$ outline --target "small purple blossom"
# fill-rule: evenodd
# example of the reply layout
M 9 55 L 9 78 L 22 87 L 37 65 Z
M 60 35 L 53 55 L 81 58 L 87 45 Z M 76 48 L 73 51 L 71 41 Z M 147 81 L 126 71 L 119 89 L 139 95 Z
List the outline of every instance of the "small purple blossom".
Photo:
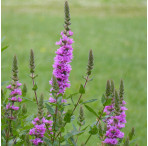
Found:
M 49 99 L 50 104 L 51 103 L 56 103 L 56 99 L 55 99 L 51 97 Z
M 46 126 L 48 126 L 48 130 L 49 128 L 51 132 L 52 130 L 52 125 L 53 121 L 48 120 L 43 117 L 41 121 L 40 120 L 37 116 L 32 122 L 32 123 L 34 126 L 34 128 L 30 129 L 29 134 L 33 136 L 36 136 L 34 137 L 36 138 L 31 140 L 34 145 L 38 145 L 39 143 L 43 143 L 43 138 L 46 131 Z
M 43 139 L 42 141 L 41 138 L 36 138 L 32 140 L 31 140 L 34 145 L 37 145 L 43 143 Z

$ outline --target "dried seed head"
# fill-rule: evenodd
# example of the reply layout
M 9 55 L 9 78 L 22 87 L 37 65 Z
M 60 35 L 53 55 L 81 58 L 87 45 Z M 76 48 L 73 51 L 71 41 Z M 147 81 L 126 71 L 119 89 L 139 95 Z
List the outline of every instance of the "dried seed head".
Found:
M 30 73 L 34 73 L 35 69 L 34 57 L 34 53 L 32 49 L 31 48 L 30 55 Z
M 89 52 L 88 64 L 87 67 L 87 75 L 91 75 L 91 72 L 93 68 L 94 62 L 93 53 L 91 49 Z
M 44 99 L 43 94 L 41 94 L 38 105 L 38 117 L 40 121 L 42 120 L 43 116 L 43 112 L 44 104 L 43 106 Z
M 108 98 L 110 96 L 111 92 L 111 85 L 109 80 L 107 80 L 106 87 L 106 97 Z
M 16 54 L 13 59 L 12 70 L 12 80 L 15 82 L 19 80 L 18 77 L 18 70 L 17 59 Z
M 70 30 L 69 25 L 71 25 L 70 21 L 70 17 L 69 6 L 68 1 L 65 1 L 64 7 L 65 17 L 65 21 L 63 22 L 65 22 L 64 26 L 65 30 L 64 33 L 66 34 L 68 33 L 66 32 Z

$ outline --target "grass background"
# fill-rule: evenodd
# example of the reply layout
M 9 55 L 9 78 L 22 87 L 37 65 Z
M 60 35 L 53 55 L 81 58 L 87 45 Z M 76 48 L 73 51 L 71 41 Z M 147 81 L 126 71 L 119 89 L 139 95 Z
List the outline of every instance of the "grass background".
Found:
M 136 132 L 135 137 L 139 146 L 146 146 L 146 129 L 147 125 L 146 120 L 146 53 L 146 1 L 144 0 L 139 1 L 137 0 L 89 0 L 71 0 L 69 1 L 71 12 L 71 28 L 74 33 L 73 37 L 75 41 L 73 46 L 74 50 L 74 58 L 72 64 L 72 69 L 70 77 L 71 84 L 71 88 L 66 91 L 67 94 L 77 92 L 81 83 L 85 83 L 81 76 L 85 75 L 89 49 L 93 49 L 95 62 L 93 73 L 94 80 L 88 84 L 86 92 L 87 93 L 83 98 L 84 101 L 92 98 L 98 98 L 98 102 L 89 104 L 97 111 L 100 107 L 100 96 L 104 93 L 106 81 L 109 79 L 113 79 L 118 90 L 121 77 L 124 81 L 125 85 L 125 99 L 127 102 L 127 122 L 125 130 L 126 135 L 134 125 Z M 38 88 L 38 95 L 42 92 L 47 100 L 49 98 L 48 91 L 50 87 L 48 83 L 51 77 L 53 60 L 55 53 L 54 53 L 58 46 L 55 46 L 55 42 L 59 40 L 61 30 L 63 30 L 64 15 L 63 10 L 64 0 L 46 0 L 42 1 L 36 0 L 2 0 L 2 37 L 5 36 L 6 38 L 5 42 L 9 44 L 9 49 L 2 53 L 2 81 L 10 81 L 12 59 L 14 54 L 18 55 L 20 81 L 27 84 L 28 88 L 27 98 L 33 98 L 32 90 L 31 92 L 32 84 L 31 80 L 29 77 L 29 58 L 30 48 L 34 49 L 36 65 L 36 73 L 39 75 L 37 79 Z M 86 124 L 90 124 L 95 121 L 95 117 L 90 114 L 89 112 L 85 111 L 86 119 L 87 119 Z M 29 103 L 27 105 L 29 114 L 36 112 L 36 106 Z M 98 138 L 93 136 L 87 145 L 94 146 L 98 144 Z M 87 133 L 79 139 L 80 143 L 83 142 L 88 134 Z M 71 127 L 69 124 L 67 130 Z M 79 97 L 75 97 L 76 100 Z

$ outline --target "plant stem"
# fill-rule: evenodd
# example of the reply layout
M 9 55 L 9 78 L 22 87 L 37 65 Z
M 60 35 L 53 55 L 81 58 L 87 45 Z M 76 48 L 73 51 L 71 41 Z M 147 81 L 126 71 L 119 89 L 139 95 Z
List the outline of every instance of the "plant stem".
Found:
M 80 94 L 79 98 L 77 102 L 77 103 L 72 111 L 71 116 L 72 116 L 78 105 L 81 99 L 83 94 Z M 86 87 L 89 77 L 89 75 L 87 75 L 86 80 L 84 85 L 84 89 Z M 59 135 L 61 132 L 60 130 L 59 132 L 55 138 L 56 139 Z M 67 123 L 68 122 L 64 122 L 66 123 L 62 126 L 65 127 Z
M 105 106 L 104 106 L 98 119 L 96 123 L 97 126 L 102 116 Z M 85 143 L 85 146 L 91 137 L 93 135 L 91 134 L 90 134 L 87 139 Z
M 75 144 L 76 142 L 77 144 L 78 138 L 78 136 L 77 136 Z M 81 125 L 79 128 L 79 133 L 81 129 Z
M 55 114 L 54 127 L 54 133 L 53 142 L 54 144 L 54 139 L 56 139 L 55 134 L 56 136 L 56 121 L 58 109 L 57 104 L 57 96 L 56 99 L 56 105 Z
M 35 84 L 34 79 L 34 74 L 32 72 L 32 75 L 31 79 L 32 77 L 33 86 L 33 88 Z M 34 90 L 34 92 L 37 104 L 38 106 L 38 102 L 36 90 Z
M 78 105 L 81 99 L 83 94 L 81 93 L 79 98 L 71 114 L 71 116 L 72 116 Z M 84 90 L 88 81 L 89 75 L 86 77 L 85 85 L 84 83 Z

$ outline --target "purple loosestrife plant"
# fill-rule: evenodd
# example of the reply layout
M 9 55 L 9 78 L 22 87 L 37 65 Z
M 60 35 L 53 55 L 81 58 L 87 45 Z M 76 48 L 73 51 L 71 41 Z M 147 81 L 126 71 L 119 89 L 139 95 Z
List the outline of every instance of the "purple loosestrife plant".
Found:
M 126 116 L 125 112 L 127 109 L 125 106 L 126 102 L 124 96 L 124 85 L 121 79 L 119 91 L 115 90 L 114 82 L 109 80 L 107 81 L 105 95 L 104 93 L 101 99 L 103 107 L 97 111 L 96 111 L 87 104 L 97 101 L 97 99 L 91 99 L 86 101 L 83 95 L 86 94 L 86 86 L 89 81 L 92 81 L 91 76 L 94 65 L 94 59 L 92 50 L 89 51 L 88 63 L 87 68 L 84 84 L 81 84 L 79 90 L 73 93 L 68 96 L 65 94 L 66 88 L 69 88 L 70 86 L 69 76 L 72 68 L 70 64 L 72 60 L 73 56 L 73 50 L 72 45 L 74 42 L 71 37 L 73 33 L 70 28 L 70 15 L 68 2 L 66 0 L 65 5 L 65 12 L 64 31 L 61 32 L 61 37 L 59 42 L 55 44 L 60 46 L 56 52 L 56 57 L 54 58 L 53 71 L 52 79 L 49 81 L 52 86 L 50 90 L 50 96 L 49 100 L 44 100 L 42 93 L 38 100 L 37 91 L 38 87 L 35 81 L 36 76 L 35 73 L 35 68 L 34 53 L 31 49 L 30 56 L 30 76 L 32 80 L 33 87 L 32 89 L 34 93 L 35 98 L 31 100 L 32 95 L 26 95 L 27 91 L 27 87 L 25 83 L 21 92 L 21 84 L 18 79 L 18 74 L 17 59 L 15 55 L 14 57 L 12 71 L 12 80 L 11 84 L 6 87 L 10 90 L 9 96 L 6 100 L 6 91 L 2 89 L 1 91 L 2 99 L 2 144 L 7 146 L 12 145 L 25 145 L 29 146 L 34 145 L 43 146 L 72 145 L 76 146 L 81 145 L 85 146 L 90 145 L 89 141 L 91 137 L 96 135 L 102 146 L 116 146 L 118 145 L 129 146 L 132 139 L 135 133 L 134 127 L 126 137 L 122 130 L 125 126 L 126 120 Z M 84 127 L 86 121 L 88 124 L 87 118 L 83 115 L 87 115 L 84 112 L 84 106 L 92 114 L 91 117 L 95 116 L 96 120 L 92 125 Z M 27 115 L 27 111 L 28 101 L 33 103 L 31 108 L 35 108 L 37 104 L 37 114 L 31 116 Z M 85 133 L 85 138 L 84 136 L 82 140 L 78 137 L 84 133 Z M 79 115 L 74 115 L 78 107 L 79 109 Z M 72 99 L 78 95 L 78 99 Z M 67 123 L 69 123 L 69 127 L 66 128 Z M 86 137 L 87 131 L 88 131 L 88 137 Z M 23 102 L 22 107 L 20 102 Z M 87 129 L 90 127 L 89 132 Z M 67 106 L 70 108 L 65 108 Z

